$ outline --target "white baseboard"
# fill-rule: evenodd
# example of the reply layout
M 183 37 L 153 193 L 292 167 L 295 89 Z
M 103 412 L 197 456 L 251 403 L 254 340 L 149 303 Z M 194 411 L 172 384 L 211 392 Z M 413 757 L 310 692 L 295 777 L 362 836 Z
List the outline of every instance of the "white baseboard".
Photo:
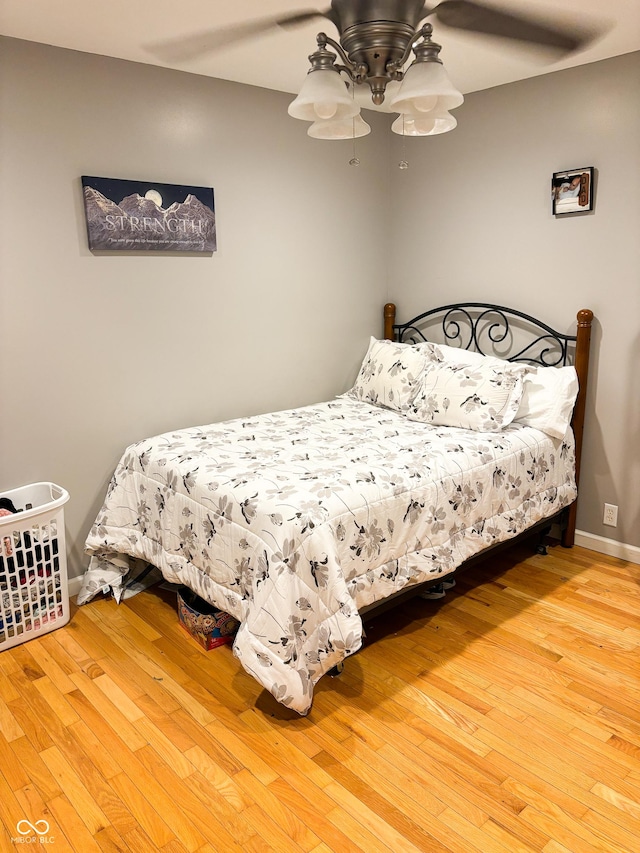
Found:
M 68 589 L 70 598 L 75 598 L 80 591 L 82 585 L 83 577 L 81 574 L 81 576 L 70 578 L 68 582 Z
M 575 544 L 580 546 L 606 555 L 611 556 L 637 564 L 640 564 L 640 547 L 635 546 L 582 531 L 576 529 L 575 538 Z

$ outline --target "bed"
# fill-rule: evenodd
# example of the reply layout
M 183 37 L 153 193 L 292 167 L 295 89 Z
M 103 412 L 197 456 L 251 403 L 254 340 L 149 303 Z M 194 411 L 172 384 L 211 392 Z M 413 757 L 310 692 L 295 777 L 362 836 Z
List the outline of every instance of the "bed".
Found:
M 87 538 L 86 549 L 91 558 L 78 599 L 80 605 L 109 590 L 120 601 L 124 580 L 140 562 L 158 567 L 167 581 L 185 586 L 241 623 L 232 648 L 244 668 L 281 703 L 303 715 L 310 711 L 315 683 L 363 645 L 362 615 L 453 576 L 481 553 L 558 522 L 563 546 L 573 545 L 592 313 L 580 310 L 575 334 L 561 333 L 519 311 L 482 303 L 446 305 L 397 324 L 394 304 L 384 307 L 384 338 L 372 338 L 353 388 L 333 400 L 302 408 L 174 431 L 138 442 L 126 449 L 111 479 L 105 501 Z

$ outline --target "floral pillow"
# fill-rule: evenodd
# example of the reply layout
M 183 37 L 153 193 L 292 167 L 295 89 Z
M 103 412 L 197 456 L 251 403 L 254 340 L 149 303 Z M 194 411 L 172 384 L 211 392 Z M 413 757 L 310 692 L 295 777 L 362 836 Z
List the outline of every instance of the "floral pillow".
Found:
M 497 431 L 512 422 L 518 410 L 523 393 L 524 377 L 528 369 L 521 365 L 486 363 L 461 364 L 432 362 L 423 375 L 419 391 L 414 397 L 406 414 L 410 419 L 436 425 L 450 426 L 479 431 Z
M 555 438 L 563 438 L 570 423 L 578 391 L 578 380 L 574 366 L 542 366 L 524 365 L 526 370 L 522 397 L 514 422 L 534 427 Z M 453 364 L 508 366 L 513 363 L 491 356 L 485 356 L 476 352 L 443 345 L 438 345 L 444 363 Z
M 372 337 L 354 386 L 347 394 L 358 400 L 404 412 L 420 389 L 423 376 L 428 366 L 439 358 L 436 345 L 421 344 L 419 350 L 417 346 L 376 339 Z

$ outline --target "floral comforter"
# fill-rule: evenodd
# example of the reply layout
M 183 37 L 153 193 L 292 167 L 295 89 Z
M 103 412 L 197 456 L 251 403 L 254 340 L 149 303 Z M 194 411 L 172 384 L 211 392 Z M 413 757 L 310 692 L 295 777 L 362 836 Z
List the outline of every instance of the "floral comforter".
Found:
M 468 557 L 552 514 L 575 499 L 573 437 L 555 440 L 532 428 L 514 424 L 499 432 L 482 433 L 415 423 L 397 413 L 345 397 L 309 407 L 172 432 L 134 444 L 126 450 L 112 478 L 104 504 L 85 544 L 92 557 L 78 600 L 81 604 L 110 586 L 119 600 L 123 577 L 137 558 L 157 566 L 168 581 L 183 584 L 240 621 L 233 649 L 245 669 L 279 701 L 304 715 L 311 707 L 314 685 L 322 675 L 362 645 L 362 625 L 358 610 L 406 587 L 451 572 Z

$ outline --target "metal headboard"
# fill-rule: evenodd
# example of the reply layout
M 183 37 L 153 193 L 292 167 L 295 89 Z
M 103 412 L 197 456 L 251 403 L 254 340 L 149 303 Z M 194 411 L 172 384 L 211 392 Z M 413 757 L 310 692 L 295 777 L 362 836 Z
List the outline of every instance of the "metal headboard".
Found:
M 412 343 L 427 341 L 447 344 L 465 350 L 472 350 L 485 355 L 493 355 L 514 362 L 522 362 L 544 366 L 563 366 L 572 363 L 577 336 L 556 331 L 546 324 L 529 315 L 514 309 L 492 304 L 478 302 L 450 304 L 425 312 L 402 324 L 392 323 L 393 337 L 397 342 Z

